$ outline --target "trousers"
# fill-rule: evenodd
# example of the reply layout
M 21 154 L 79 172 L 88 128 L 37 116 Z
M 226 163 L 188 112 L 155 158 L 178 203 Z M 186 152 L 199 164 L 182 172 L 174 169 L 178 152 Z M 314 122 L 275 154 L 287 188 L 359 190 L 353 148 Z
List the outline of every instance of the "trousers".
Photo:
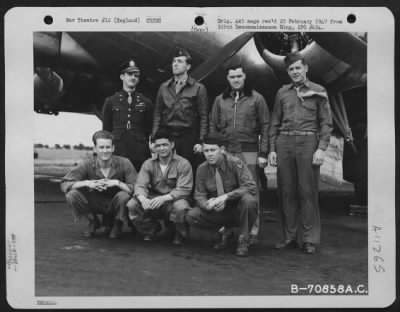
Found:
M 188 201 L 185 199 L 179 199 L 173 202 L 166 203 L 157 209 L 149 210 L 144 210 L 140 202 L 134 197 L 127 204 L 130 219 L 136 228 L 141 234 L 146 235 L 154 235 L 160 228 L 159 219 L 166 221 L 167 225 L 172 222 L 174 225 L 179 223 L 184 224 L 186 221 L 186 215 L 187 211 L 191 208 Z
M 99 214 L 112 215 L 116 220 L 120 220 L 122 221 L 127 220 L 127 212 L 126 205 L 130 197 L 128 193 L 124 191 L 119 191 L 113 196 L 109 194 L 105 195 L 97 191 L 90 191 L 83 189 L 79 190 L 73 189 L 66 194 L 66 201 L 72 208 L 72 212 L 76 220 L 79 219 L 82 215 L 86 216 L 90 214 Z
M 247 240 L 249 233 L 249 229 L 254 223 L 258 214 L 258 206 L 256 197 L 250 194 L 245 194 L 240 199 L 228 202 L 226 207 L 222 211 L 218 212 L 214 210 L 209 211 L 198 207 L 195 207 L 188 211 L 186 218 L 188 224 L 201 227 L 218 228 L 222 226 L 234 227 L 239 225 L 239 233 Z
M 276 145 L 277 159 L 277 174 L 278 196 L 284 236 L 285 240 L 296 240 L 298 235 L 298 224 L 301 223 L 302 237 L 303 242 L 307 242 L 316 244 L 320 244 L 320 219 L 318 201 L 318 188 L 320 168 L 312 164 L 313 155 L 318 146 L 318 140 L 316 135 L 294 136 L 280 135 L 277 139 Z
M 254 223 L 251 228 L 250 233 L 254 235 L 258 235 L 260 226 L 260 185 L 257 164 L 258 152 L 244 152 L 236 153 L 226 152 L 229 154 L 239 158 L 247 165 L 251 173 L 253 178 L 256 183 L 257 189 L 256 197 L 258 204 L 258 214 L 256 219 Z

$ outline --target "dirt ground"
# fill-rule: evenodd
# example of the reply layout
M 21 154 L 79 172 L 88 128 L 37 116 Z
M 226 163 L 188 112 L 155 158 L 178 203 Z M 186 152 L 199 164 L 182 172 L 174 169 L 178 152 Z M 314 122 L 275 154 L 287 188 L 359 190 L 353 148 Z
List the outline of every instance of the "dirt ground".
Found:
M 352 189 L 321 191 L 320 195 L 322 230 L 321 245 L 315 255 L 307 255 L 298 249 L 279 251 L 272 248 L 275 242 L 281 239 L 281 226 L 277 209 L 276 190 L 272 189 L 262 193 L 263 219 L 258 246 L 250 250 L 250 255 L 246 259 L 234 256 L 234 246 L 224 252 L 215 252 L 211 247 L 210 242 L 188 241 L 184 246 L 176 247 L 166 238 L 151 243 L 142 241 L 140 236 L 134 237 L 125 224 L 122 239 L 111 240 L 101 234 L 91 240 L 80 236 L 86 227 L 86 222 L 73 223 L 71 212 L 57 183 L 44 178 L 35 179 L 35 274 L 36 296 L 178 296 L 233 295 L 237 296 L 250 295 L 258 296 L 279 295 L 289 295 L 294 284 L 304 288 L 309 284 L 318 285 L 341 285 L 355 287 L 362 285 L 364 290 L 368 290 L 367 216 L 348 216 L 348 205 L 353 199 Z M 190 233 L 195 237 L 200 233 L 195 230 Z M 307 295 L 307 290 L 296 294 Z

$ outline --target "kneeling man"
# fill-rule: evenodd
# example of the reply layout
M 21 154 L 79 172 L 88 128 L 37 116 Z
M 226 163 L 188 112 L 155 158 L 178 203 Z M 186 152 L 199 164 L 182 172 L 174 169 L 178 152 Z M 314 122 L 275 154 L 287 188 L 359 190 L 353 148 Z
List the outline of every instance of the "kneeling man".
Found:
M 154 238 L 156 233 L 161 229 L 159 219 L 163 220 L 169 225 L 175 224 L 175 237 L 173 243 L 179 245 L 183 244 L 183 239 L 187 234 L 185 219 L 185 215 L 190 206 L 188 201 L 193 185 L 193 178 L 192 169 L 189 161 L 174 152 L 174 143 L 169 133 L 163 130 L 159 130 L 152 139 L 154 143 L 154 148 L 157 156 L 149 159 L 144 162 L 138 175 L 137 182 L 134 187 L 135 195 L 127 204 L 130 218 L 138 231 L 144 235 L 144 240 L 150 241 Z
M 84 161 L 65 176 L 62 180 L 61 188 L 66 194 L 66 199 L 73 209 L 73 214 L 77 219 L 83 216 L 89 220 L 88 230 L 84 232 L 84 236 L 91 237 L 95 235 L 96 230 L 101 226 L 97 214 L 111 215 L 115 220 L 114 225 L 110 234 L 110 238 L 116 238 L 120 236 L 122 229 L 122 222 L 127 219 L 126 214 L 126 205 L 133 191 L 133 186 L 136 180 L 137 174 L 131 162 L 126 158 L 112 155 L 114 151 L 113 136 L 109 131 L 99 131 L 94 134 L 92 138 L 94 145 L 94 155 Z
M 256 184 L 247 166 L 238 158 L 225 154 L 222 139 L 217 133 L 206 137 L 203 142 L 203 150 L 206 161 L 198 167 L 196 178 L 195 192 L 194 196 L 197 206 L 189 211 L 187 215 L 187 221 L 190 225 L 194 225 L 202 227 L 214 227 L 217 229 L 224 225 L 224 230 L 221 237 L 221 241 L 214 246 L 215 249 L 222 249 L 226 248 L 228 239 L 233 233 L 230 227 L 235 226 L 240 226 L 238 242 L 236 253 L 237 256 L 248 256 L 248 250 L 247 243 L 249 234 L 249 230 L 256 220 L 258 212 L 258 205 L 256 197 Z

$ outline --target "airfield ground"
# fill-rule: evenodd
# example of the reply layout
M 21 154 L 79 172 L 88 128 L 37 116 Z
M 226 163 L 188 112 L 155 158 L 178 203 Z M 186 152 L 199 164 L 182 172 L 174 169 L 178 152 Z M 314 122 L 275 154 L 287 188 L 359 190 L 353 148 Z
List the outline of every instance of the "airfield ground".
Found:
M 39 159 L 35 161 L 35 296 L 162 296 L 247 295 L 262 296 L 291 294 L 291 285 L 296 284 L 300 287 L 308 284 L 357 286 L 362 284 L 367 290 L 368 284 L 367 216 L 348 216 L 348 206 L 353 200 L 353 189 L 351 184 L 346 184 L 340 188 L 323 185 L 320 195 L 322 230 L 321 244 L 316 255 L 307 255 L 298 249 L 279 251 L 273 249 L 273 244 L 281 238 L 281 227 L 274 184 L 269 182 L 269 189 L 263 192 L 261 202 L 263 214 L 259 245 L 251 250 L 248 258 L 239 258 L 234 255 L 234 246 L 223 252 L 215 252 L 211 247 L 209 242 L 189 241 L 182 247 L 173 246 L 167 238 L 150 243 L 142 241 L 140 236 L 134 237 L 125 224 L 122 239 L 111 240 L 100 234 L 92 239 L 85 239 L 80 235 L 86 227 L 86 222 L 73 223 L 71 212 L 60 189 L 58 180 L 75 162 L 69 163 L 68 157 L 62 159 L 61 164 L 47 163 L 39 151 Z M 191 234 L 196 238 L 199 234 L 194 230 Z M 78 160 L 86 156 L 84 151 Z

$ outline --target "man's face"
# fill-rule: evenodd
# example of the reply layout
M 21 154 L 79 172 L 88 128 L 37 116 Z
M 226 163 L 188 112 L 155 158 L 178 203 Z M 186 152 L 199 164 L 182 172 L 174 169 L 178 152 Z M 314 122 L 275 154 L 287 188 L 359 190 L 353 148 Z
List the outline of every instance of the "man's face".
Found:
M 243 89 L 246 77 L 245 73 L 244 73 L 242 68 L 236 68 L 238 69 L 228 71 L 227 79 L 231 88 L 235 91 L 239 91 Z
M 190 69 L 191 65 L 187 63 L 187 59 L 186 56 L 181 56 L 173 58 L 172 63 L 172 69 L 173 75 L 181 75 L 185 73 Z
M 163 138 L 155 140 L 154 144 L 154 148 L 159 157 L 168 157 L 172 154 L 174 146 L 174 143 L 165 138 Z
M 123 88 L 126 89 L 134 89 L 138 85 L 140 78 L 140 72 L 138 71 L 128 71 L 130 72 L 126 72 L 120 75 L 120 78 L 123 84 Z
M 210 165 L 215 165 L 223 156 L 223 151 L 224 149 L 216 144 L 205 144 L 204 142 L 203 147 L 203 152 L 207 161 Z
M 114 151 L 114 146 L 111 139 L 106 139 L 100 138 L 96 140 L 96 144 L 94 147 L 94 151 L 98 156 L 101 160 L 106 161 L 110 159 Z
M 302 61 L 303 60 L 299 60 L 288 66 L 287 71 L 289 76 L 294 84 L 300 84 L 304 82 L 307 78 L 306 73 L 307 75 L 308 70 L 308 66 L 303 64 Z

